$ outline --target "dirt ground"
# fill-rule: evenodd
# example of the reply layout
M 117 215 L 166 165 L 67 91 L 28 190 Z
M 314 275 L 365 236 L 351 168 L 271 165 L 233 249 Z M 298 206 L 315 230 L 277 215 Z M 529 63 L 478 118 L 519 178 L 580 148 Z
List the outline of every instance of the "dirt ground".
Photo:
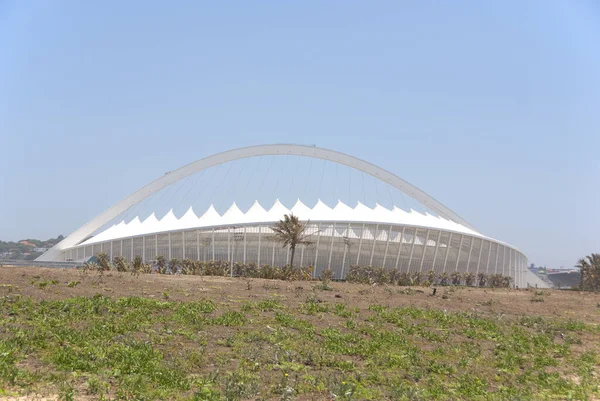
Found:
M 322 291 L 315 289 L 317 282 L 211 277 L 174 275 L 144 274 L 137 276 L 126 273 L 109 272 L 101 275 L 95 272 L 87 273 L 72 269 L 2 266 L 0 270 L 0 295 L 17 294 L 37 300 L 56 300 L 79 296 L 91 296 L 98 294 L 113 297 L 137 296 L 149 298 L 188 301 L 198 299 L 210 299 L 215 302 L 246 301 L 255 301 L 276 296 L 281 297 L 282 303 L 292 306 L 304 301 L 307 295 L 314 292 L 320 300 L 335 303 L 342 302 L 350 307 L 366 308 L 372 304 L 391 306 L 411 306 L 455 311 L 476 312 L 482 315 L 502 315 L 506 318 L 515 318 L 527 314 L 558 318 L 570 318 L 600 325 L 600 294 L 572 291 L 541 289 L 507 289 L 438 287 L 436 296 L 432 296 L 432 288 L 420 287 L 374 286 L 336 282 L 330 284 L 334 291 Z M 532 299 L 542 297 L 544 302 L 533 302 Z M 67 284 L 79 282 L 72 287 Z

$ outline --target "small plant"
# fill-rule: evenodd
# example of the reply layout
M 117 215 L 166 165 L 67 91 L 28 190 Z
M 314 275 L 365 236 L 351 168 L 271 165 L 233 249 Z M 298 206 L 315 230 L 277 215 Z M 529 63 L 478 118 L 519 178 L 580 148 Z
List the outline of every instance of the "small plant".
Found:
M 494 302 L 493 298 L 488 300 L 481 303 L 483 304 L 480 305 L 487 306 L 492 306 Z
M 262 287 L 266 290 L 276 290 L 280 289 L 280 287 L 279 285 L 266 282 L 265 282 Z
M 320 280 L 324 282 L 328 282 L 332 280 L 334 275 L 333 271 L 332 270 L 328 268 L 323 271 L 320 276 Z
M 44 281 L 37 284 L 40 289 L 44 289 L 45 288 L 50 284 L 54 285 L 59 283 L 58 282 L 57 280 L 47 280 L 49 281 Z
M 193 261 L 189 259 L 184 259 L 181 263 L 181 273 L 185 275 L 189 275 L 193 274 L 194 270 L 194 261 Z
M 328 312 L 329 308 L 325 305 L 321 305 L 323 304 L 316 297 L 312 296 L 307 298 L 306 302 L 301 306 L 303 313 L 310 315 L 314 315 L 317 313 Z
M 64 401 L 72 401 L 76 398 L 74 398 L 75 394 L 75 390 L 71 384 L 67 382 L 63 382 L 60 387 L 59 396 L 59 400 Z
M 142 265 L 142 269 L 141 272 L 145 274 L 151 274 L 153 270 L 152 264 L 148 263 L 146 263 Z
M 79 281 L 71 281 L 66 285 L 71 288 L 72 288 L 79 284 L 81 282 Z
M 493 274 L 488 277 L 488 283 L 489 287 L 494 288 L 508 288 L 512 279 L 511 277 L 500 275 L 502 274 Z
M 142 257 L 138 255 L 136 256 L 135 256 L 131 265 L 131 273 L 135 275 L 139 275 L 144 269 Z
M 475 281 L 475 275 L 471 272 L 466 272 L 463 277 L 465 282 L 465 285 L 468 286 L 473 286 Z
M 256 308 L 261 311 L 274 311 L 274 310 L 282 308 L 282 306 L 280 302 L 276 299 L 266 299 L 256 303 Z
M 389 283 L 389 278 L 390 278 L 388 273 L 384 267 L 374 267 L 371 271 L 371 283 L 374 284 L 385 284 Z
M 452 284 L 456 286 L 460 285 L 461 284 L 462 276 L 460 272 L 456 271 L 451 274 L 451 276 Z
M 156 264 L 158 269 L 158 273 L 162 274 L 166 274 L 166 260 L 164 256 L 160 255 L 156 257 Z
M 115 267 L 118 272 L 125 272 L 129 271 L 129 265 L 126 260 L 122 257 L 118 256 L 113 259 L 113 263 Z
M 168 291 L 164 291 L 162 294 L 163 298 L 165 299 L 169 299 L 169 295 Z
M 108 255 L 106 253 L 102 252 L 96 256 L 96 258 L 98 262 L 99 269 L 100 269 L 104 271 L 108 271 L 112 269 L 112 267 L 110 263 L 110 259 Z
M 477 276 L 477 280 L 479 288 L 480 287 L 486 287 L 488 280 L 488 278 L 487 274 L 483 273 L 479 273 Z
M 423 278 L 421 273 L 419 272 L 415 272 L 411 274 L 411 285 L 418 286 L 421 284 Z
M 397 284 L 400 286 L 407 286 L 411 285 L 411 282 L 409 273 L 406 272 L 402 272 L 397 275 Z
M 179 272 L 180 262 L 178 259 L 172 258 L 169 262 L 169 270 L 170 274 L 176 274 Z
M 109 383 L 104 382 L 100 380 L 96 377 L 90 377 L 87 381 L 87 387 L 88 385 L 87 393 L 91 395 L 104 395 L 108 393 L 109 387 Z
M 329 284 L 333 277 L 333 271 L 330 269 L 325 269 L 319 277 L 321 281 L 320 283 L 314 286 L 314 288 L 319 290 L 330 291 L 333 289 Z
M 430 270 L 426 273 L 426 278 L 430 286 L 431 285 L 435 285 L 436 283 L 436 278 L 437 276 L 435 272 L 436 271 Z
M 225 313 L 218 317 L 212 319 L 212 323 L 217 325 L 230 326 L 242 326 L 246 323 L 246 318 L 243 313 L 236 311 L 226 311 Z
M 334 288 L 330 286 L 328 282 L 322 281 L 314 286 L 313 288 L 317 290 L 328 291 L 332 291 L 333 289 Z

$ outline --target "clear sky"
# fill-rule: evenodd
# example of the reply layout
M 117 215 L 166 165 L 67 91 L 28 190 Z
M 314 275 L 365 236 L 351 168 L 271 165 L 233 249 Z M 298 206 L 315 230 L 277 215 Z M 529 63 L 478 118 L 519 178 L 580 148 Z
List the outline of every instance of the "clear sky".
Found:
M 475 225 L 481 232 L 518 246 L 536 264 L 572 266 L 580 256 L 600 250 L 600 4 L 596 0 L 466 1 L 308 1 L 286 2 L 20 1 L 0 0 L 0 239 L 43 238 L 68 233 L 147 182 L 186 163 L 230 148 L 263 143 L 287 142 L 309 144 L 335 149 L 374 162 L 423 189 Z

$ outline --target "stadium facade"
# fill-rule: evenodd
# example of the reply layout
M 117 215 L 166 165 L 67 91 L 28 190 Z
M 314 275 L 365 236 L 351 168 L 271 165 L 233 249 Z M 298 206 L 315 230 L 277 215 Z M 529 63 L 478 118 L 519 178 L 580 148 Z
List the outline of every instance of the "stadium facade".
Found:
M 290 250 L 275 241 L 271 227 L 286 214 L 292 213 L 308 223 L 306 231 L 310 244 L 299 246 L 296 252 L 295 265 L 313 266 L 315 277 L 325 269 L 332 269 L 336 278 L 343 278 L 350 267 L 354 265 L 394 268 L 404 271 L 423 272 L 433 270 L 437 273 L 467 272 L 505 275 L 513 278 L 513 285 L 522 286 L 525 279 L 527 259 L 523 253 L 511 245 L 483 235 L 458 215 L 422 191 L 393 174 L 367 162 L 342 153 L 310 146 L 294 145 L 263 145 L 233 150 L 207 157 L 169 173 L 142 188 L 77 230 L 38 259 L 46 261 L 84 261 L 103 251 L 112 258 L 120 256 L 130 260 L 139 255 L 147 262 L 161 255 L 168 259 L 216 260 L 263 265 L 284 265 L 289 262 Z M 291 208 L 277 200 L 266 209 L 257 200 L 245 213 L 234 202 L 225 213 L 219 214 L 212 205 L 197 215 L 191 207 L 178 219 L 172 210 L 159 219 L 154 213 L 143 219 L 137 218 L 106 226 L 141 201 L 166 187 L 202 170 L 235 160 L 264 155 L 290 155 L 323 159 L 364 172 L 411 196 L 433 213 L 421 213 L 414 210 L 407 211 L 395 206 L 387 208 L 377 204 L 372 208 L 358 202 L 352 207 L 340 201 L 330 206 L 319 200 L 311 208 L 298 199 Z

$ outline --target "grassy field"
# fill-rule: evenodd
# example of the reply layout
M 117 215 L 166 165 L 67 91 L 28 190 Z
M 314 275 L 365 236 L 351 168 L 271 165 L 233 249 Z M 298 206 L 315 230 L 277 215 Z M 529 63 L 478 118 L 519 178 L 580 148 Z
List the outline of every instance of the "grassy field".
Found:
M 68 270 L 0 267 L 0 399 L 21 399 L 38 398 L 74 400 L 111 399 L 144 400 L 457 400 L 598 399 L 600 395 L 600 296 L 558 291 L 456 288 L 444 287 L 433 297 L 429 288 L 383 287 L 339 283 L 295 282 L 214 278 L 83 274 Z

